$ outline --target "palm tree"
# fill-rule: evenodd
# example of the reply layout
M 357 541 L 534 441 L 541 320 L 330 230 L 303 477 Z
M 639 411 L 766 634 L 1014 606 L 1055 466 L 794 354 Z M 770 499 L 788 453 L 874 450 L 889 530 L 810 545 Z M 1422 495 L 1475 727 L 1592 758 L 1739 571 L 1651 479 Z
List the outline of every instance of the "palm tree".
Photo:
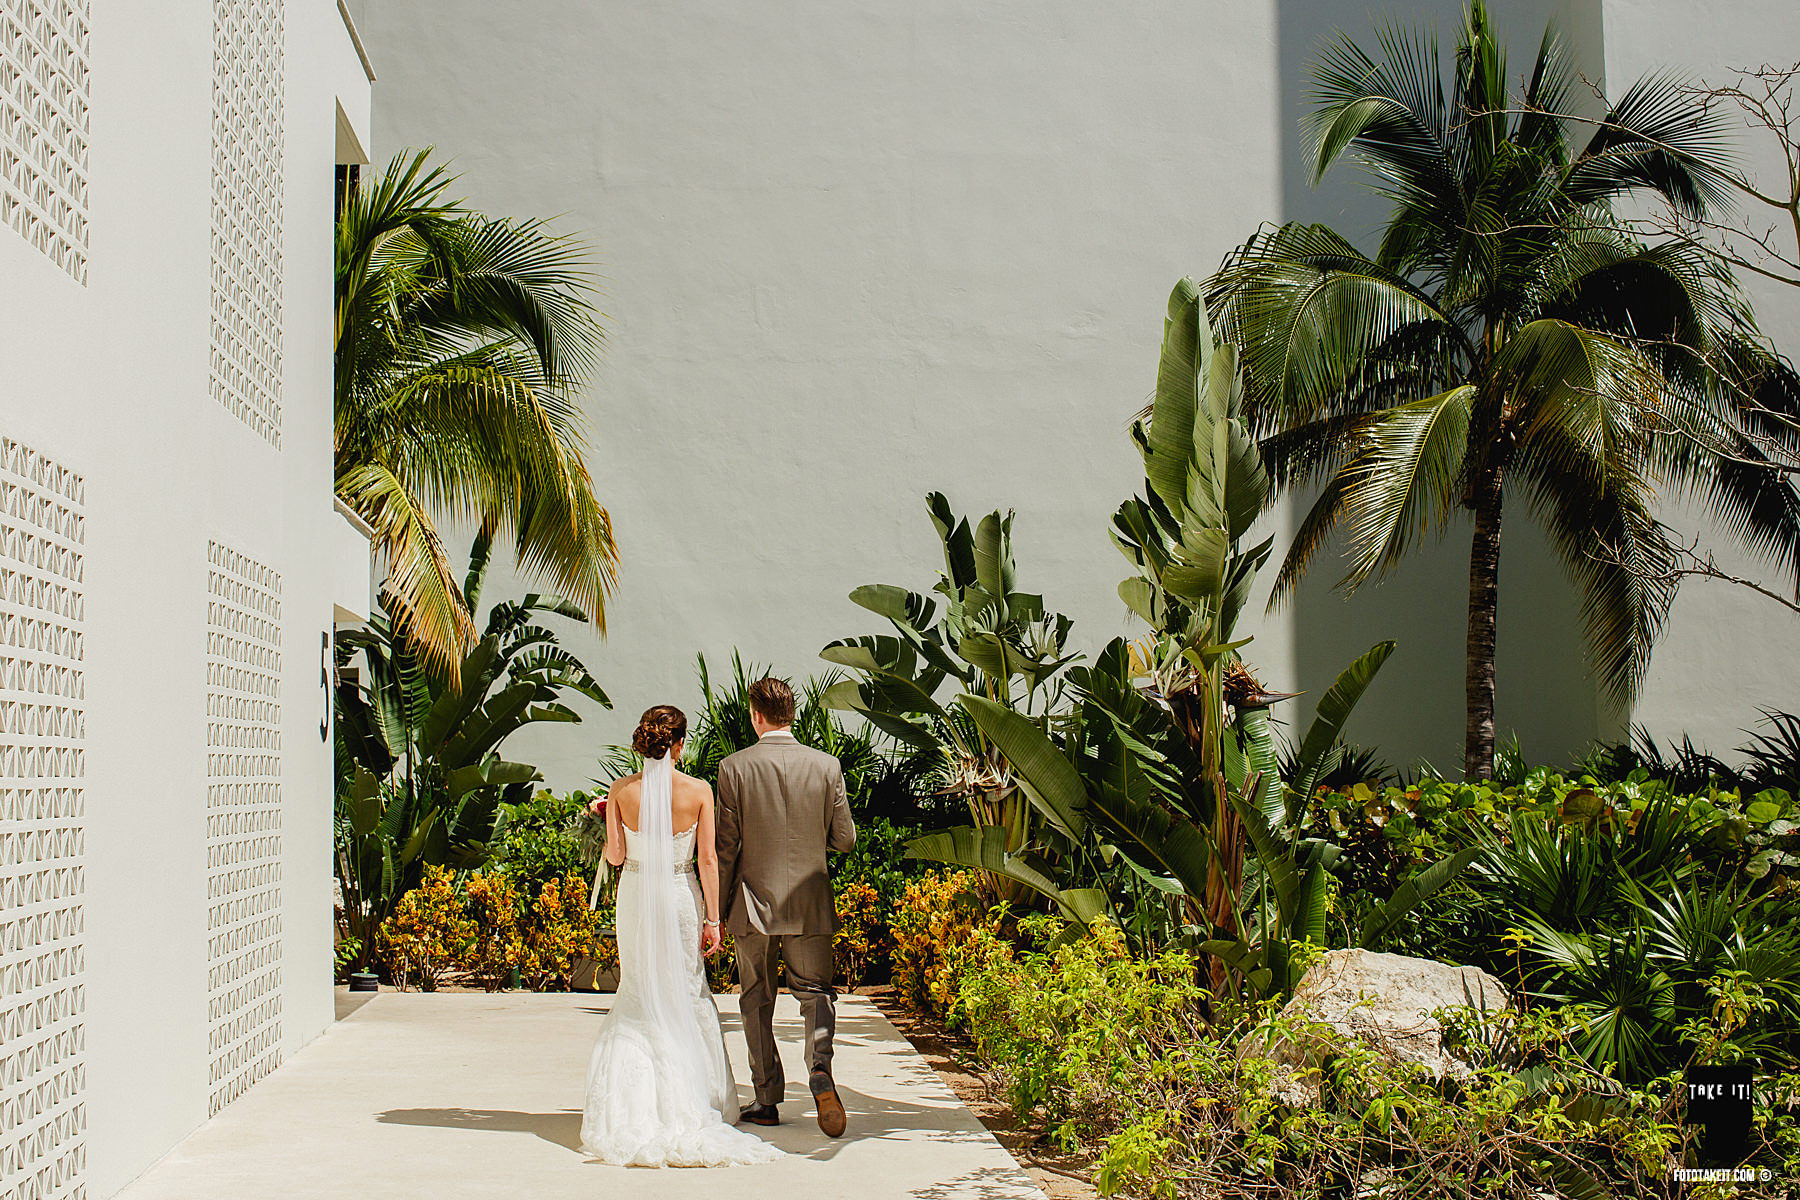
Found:
M 1509 98 L 1506 59 L 1482 2 L 1470 8 L 1447 80 L 1434 33 L 1382 28 L 1379 58 L 1340 37 L 1315 67 L 1314 180 L 1348 151 L 1360 158 L 1393 208 L 1373 257 L 1323 225 L 1266 226 L 1230 255 L 1209 284 L 1209 304 L 1225 336 L 1239 345 L 1246 374 L 1245 408 L 1279 488 L 1324 484 L 1283 562 L 1272 604 L 1286 600 L 1330 536 L 1340 537 L 1348 563 L 1343 590 L 1387 571 L 1425 537 L 1441 535 L 1459 507 L 1473 515 L 1468 604 L 1465 771 L 1487 777 L 1493 764 L 1495 627 L 1503 500 L 1521 492 L 1580 592 L 1590 663 L 1613 702 L 1630 702 L 1672 598 L 1665 531 L 1652 512 L 1661 483 L 1701 496 L 1734 534 L 1791 564 L 1800 536 L 1800 498 L 1772 472 L 1716 470 L 1717 460 L 1671 430 L 1674 413 L 1720 412 L 1725 389 L 1711 364 L 1758 358 L 1754 324 L 1725 271 L 1687 244 L 1641 245 L 1611 213 L 1613 202 L 1651 192 L 1690 214 L 1705 211 L 1729 194 L 1720 127 L 1666 75 L 1634 83 L 1574 150 L 1579 121 L 1565 114 L 1569 83 L 1555 36 L 1547 29 L 1521 96 Z
M 574 393 L 595 361 L 600 335 L 579 245 L 550 232 L 542 222 L 487 219 L 444 197 L 453 180 L 441 167 L 425 167 L 430 150 L 395 157 L 379 181 L 348 196 L 338 223 L 336 250 L 335 474 L 337 495 L 375 530 L 375 548 L 385 565 L 387 604 L 424 661 L 453 678 L 476 632 L 443 545 L 438 520 L 478 526 L 481 540 L 510 535 L 521 568 L 543 579 L 604 630 L 604 603 L 614 583 L 616 556 L 609 514 L 597 503 L 582 455 L 584 432 Z

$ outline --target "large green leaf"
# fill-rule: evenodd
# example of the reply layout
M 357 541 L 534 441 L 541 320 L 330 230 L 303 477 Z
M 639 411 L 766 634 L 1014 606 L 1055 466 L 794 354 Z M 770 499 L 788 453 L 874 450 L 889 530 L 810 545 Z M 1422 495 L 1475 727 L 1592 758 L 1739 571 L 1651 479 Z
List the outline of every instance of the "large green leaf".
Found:
M 1152 489 L 1171 509 L 1180 510 L 1186 504 L 1190 471 L 1193 463 L 1200 378 L 1213 351 L 1212 337 L 1199 287 L 1191 278 L 1184 278 L 1174 287 L 1169 300 L 1160 362 L 1147 439 L 1146 475 Z
M 884 708 L 906 713 L 926 713 L 944 717 L 944 709 L 931 697 L 942 676 L 930 667 L 920 671 L 917 653 L 912 643 L 904 639 L 890 636 L 865 636 L 829 643 L 819 654 L 825 660 L 874 677 L 870 682 L 876 690 L 862 693 L 863 702 L 871 709 Z
M 985 871 L 1019 882 L 1052 901 L 1067 919 L 1084 924 L 1113 915 L 1105 893 L 1097 889 L 1062 889 L 1048 876 L 1024 862 L 1019 855 L 1007 853 L 1008 831 L 1001 826 L 960 826 L 925 834 L 906 843 L 906 857 Z
M 1272 825 L 1286 825 L 1287 819 L 1283 788 L 1278 768 L 1278 758 L 1268 711 L 1262 707 L 1239 710 L 1236 716 L 1236 726 L 1246 766 L 1257 775 L 1257 790 L 1251 801 L 1261 812 L 1265 821 Z
M 927 495 L 927 510 L 944 545 L 947 575 L 954 588 L 965 588 L 977 582 L 975 557 L 972 535 L 967 520 L 957 518 L 950 509 L 947 499 L 942 493 L 932 492 Z
M 1010 514 L 1003 517 L 996 511 L 983 517 L 976 528 L 973 545 L 977 581 L 981 589 L 1004 605 L 1013 591 L 1015 570 L 1011 554 L 1010 538 L 1012 519 Z
M 484 636 L 464 658 L 459 675 L 462 686 L 445 690 L 435 701 L 418 733 L 418 745 L 425 755 L 435 755 L 486 698 L 485 685 L 491 678 L 489 673 L 500 654 L 498 638 Z
M 849 597 L 854 603 L 895 623 L 917 631 L 928 627 L 936 611 L 936 602 L 929 598 L 893 585 L 872 584 L 858 587 L 851 592 Z
M 352 833 L 360 837 L 373 833 L 376 829 L 382 813 L 381 780 L 359 763 L 356 768 L 345 804 Z
M 965 694 L 957 698 L 979 728 L 1012 767 L 1029 798 L 1064 835 L 1077 840 L 1084 836 L 1087 824 L 1082 811 L 1087 805 L 1087 789 L 1078 771 L 1034 721 L 988 698 Z
M 1365 916 L 1358 931 L 1357 945 L 1367 948 L 1377 948 L 1388 933 L 1420 904 L 1456 878 L 1481 852 L 1481 847 L 1468 847 L 1442 859 L 1405 880 L 1392 896 L 1378 905 Z
M 1309 801 L 1321 778 L 1330 768 L 1330 756 L 1338 743 L 1347 720 L 1364 692 L 1397 645 L 1393 640 L 1377 643 L 1339 674 L 1333 684 L 1320 699 L 1315 714 L 1301 745 L 1293 787 L 1295 805 L 1303 805 Z
M 537 688 L 533 683 L 525 682 L 510 686 L 498 693 L 461 723 L 436 757 L 448 771 L 479 761 L 522 724 L 526 712 L 535 700 Z

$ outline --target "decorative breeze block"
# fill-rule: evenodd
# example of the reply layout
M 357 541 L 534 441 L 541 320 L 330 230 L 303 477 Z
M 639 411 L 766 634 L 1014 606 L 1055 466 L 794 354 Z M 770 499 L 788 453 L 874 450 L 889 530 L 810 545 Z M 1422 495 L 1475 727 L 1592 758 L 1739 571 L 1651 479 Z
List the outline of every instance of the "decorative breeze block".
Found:
M 215 541 L 209 547 L 208 617 L 206 637 L 208 786 L 206 811 L 208 979 L 209 1114 L 215 1114 L 280 1064 L 282 1035 L 282 828 L 280 692 L 282 628 L 281 576 L 268 566 Z
M 81 475 L 17 442 L 0 436 L 0 1200 L 83 1200 L 85 1193 L 84 791 L 85 711 L 84 681 L 83 482 Z

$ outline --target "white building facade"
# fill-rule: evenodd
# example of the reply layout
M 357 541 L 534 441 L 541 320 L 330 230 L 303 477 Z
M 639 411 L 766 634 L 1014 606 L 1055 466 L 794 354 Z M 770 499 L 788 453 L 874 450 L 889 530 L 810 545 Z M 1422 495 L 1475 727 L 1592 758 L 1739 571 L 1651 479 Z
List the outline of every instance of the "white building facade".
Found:
M 189 0 L 173 4 L 0 0 L 0 534 L 0 1199 L 107 1197 L 324 1029 L 332 1018 L 331 763 L 324 653 L 336 621 L 367 616 L 368 543 L 334 508 L 332 481 L 332 253 L 335 164 L 365 160 L 371 80 L 345 14 L 333 0 Z
M 615 517 L 623 562 L 609 640 L 582 649 L 619 707 L 579 728 L 526 733 L 508 747 L 563 787 L 585 785 L 602 742 L 623 740 L 644 706 L 695 700 L 694 654 L 725 664 L 733 647 L 794 677 L 821 672 L 825 642 L 880 629 L 846 594 L 876 580 L 925 590 L 941 563 L 922 497 L 942 489 L 961 512 L 1015 507 L 1020 584 L 1076 618 L 1075 642 L 1087 652 L 1132 629 L 1114 589 L 1127 570 L 1106 537 L 1110 513 L 1142 484 L 1125 426 L 1152 389 L 1166 295 L 1182 275 L 1203 276 L 1263 221 L 1323 220 L 1370 247 L 1381 207 L 1348 166 L 1312 187 L 1301 133 L 1311 60 L 1334 30 L 1367 39 L 1378 19 L 1435 24 L 1447 52 L 1463 18 L 1460 0 L 1349 5 L 1323 0 L 1187 0 L 1134 5 L 951 3 L 632 4 L 585 0 L 526 5 L 473 0 L 363 0 L 353 10 L 384 73 L 375 93 L 375 156 L 432 144 L 463 173 L 459 193 L 492 214 L 553 216 L 596 246 L 612 345 L 588 401 L 597 489 Z M 1534 761 L 1560 761 L 1635 721 L 1728 751 L 1761 707 L 1800 708 L 1800 622 L 1765 599 L 1718 584 L 1690 584 L 1635 712 L 1610 712 L 1587 675 L 1576 599 L 1516 494 L 1505 517 L 1497 717 Z M 1298 723 L 1338 670 L 1380 638 L 1400 643 L 1348 732 L 1401 767 L 1420 755 L 1452 771 L 1461 761 L 1469 535 L 1467 526 L 1348 601 L 1330 591 L 1335 564 L 1322 560 L 1292 606 L 1261 618 L 1247 656 L 1271 686 L 1310 693 L 1287 714 Z M 1764 0 L 1704 11 L 1662 0 L 1492 0 L 1518 76 L 1554 19 L 1587 80 L 1617 86 L 1665 65 L 1711 77 L 1800 44 L 1800 7 Z M 1765 327 L 1791 352 L 1800 347 L 1800 316 L 1779 288 L 1753 288 Z M 1282 510 L 1270 529 L 1284 548 L 1294 514 Z

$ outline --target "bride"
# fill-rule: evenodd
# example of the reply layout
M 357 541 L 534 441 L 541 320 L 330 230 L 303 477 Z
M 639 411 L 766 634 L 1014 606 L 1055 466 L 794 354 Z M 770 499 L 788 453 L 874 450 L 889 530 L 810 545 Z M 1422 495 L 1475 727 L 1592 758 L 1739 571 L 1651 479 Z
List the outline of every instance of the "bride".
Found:
M 624 868 L 617 894 L 617 934 L 621 965 L 615 1002 L 603 1023 L 589 1063 L 581 1149 L 609 1164 L 644 1166 L 726 1166 L 770 1162 L 782 1156 L 776 1148 L 733 1126 L 738 1114 L 734 1081 L 726 1055 L 717 1010 L 704 976 L 701 954 L 717 954 L 722 942 L 713 796 L 708 784 L 676 771 L 687 722 L 679 709 L 662 704 L 644 712 L 631 744 L 646 760 L 642 773 L 615 782 L 605 805 L 608 863 Z M 694 873 L 697 840 L 700 873 Z

